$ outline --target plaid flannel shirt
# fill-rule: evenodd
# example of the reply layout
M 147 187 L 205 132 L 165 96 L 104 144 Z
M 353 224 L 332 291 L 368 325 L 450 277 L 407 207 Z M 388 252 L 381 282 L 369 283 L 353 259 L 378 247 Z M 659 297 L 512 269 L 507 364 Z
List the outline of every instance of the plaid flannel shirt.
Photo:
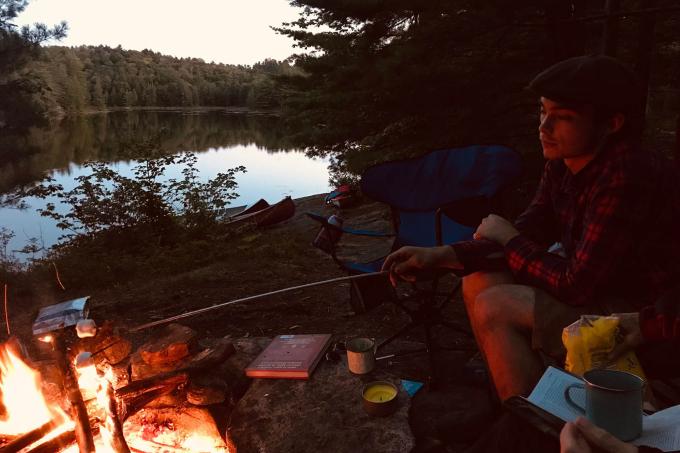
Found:
M 671 163 L 657 155 L 630 148 L 624 144 L 606 148 L 574 176 L 561 160 L 548 161 L 536 194 L 531 204 L 514 223 L 520 234 L 508 242 L 504 248 L 488 240 L 462 242 L 452 245 L 467 272 L 499 269 L 502 265 L 511 270 L 519 283 L 540 287 L 569 305 L 586 305 L 608 298 L 624 298 L 639 307 L 650 304 L 679 281 L 680 239 L 673 240 L 680 232 L 680 225 L 676 178 L 677 173 Z M 554 242 L 561 242 L 566 256 L 550 253 L 548 249 Z M 498 259 L 499 251 L 505 259 Z

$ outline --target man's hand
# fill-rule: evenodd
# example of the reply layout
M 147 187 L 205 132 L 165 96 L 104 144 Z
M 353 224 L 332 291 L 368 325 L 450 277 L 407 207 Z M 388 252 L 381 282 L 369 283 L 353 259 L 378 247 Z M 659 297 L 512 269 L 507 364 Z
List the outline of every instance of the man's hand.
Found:
M 517 230 L 510 222 L 503 218 L 493 214 L 491 214 L 484 218 L 479 226 L 473 236 L 474 239 L 480 239 L 484 238 L 498 243 L 504 247 L 512 238 L 520 234 Z
M 639 324 L 639 313 L 616 313 L 611 315 L 619 319 L 619 327 L 620 331 L 623 335 L 623 341 L 615 346 L 615 347 L 609 354 L 608 359 L 611 363 L 615 361 L 626 353 L 636 348 L 643 343 L 644 339 L 643 339 Z
M 416 274 L 420 271 L 429 270 L 437 268 L 461 268 L 454 250 L 451 246 L 430 247 L 426 248 L 422 247 L 418 247 L 406 246 L 399 249 L 388 256 L 382 266 L 382 271 L 389 270 L 391 283 L 394 287 L 399 280 L 412 281 L 416 281 Z
M 560 453 L 590 453 L 593 451 L 589 444 L 574 423 L 568 421 L 564 426 L 560 433 Z
M 638 448 L 631 444 L 621 441 L 604 430 L 596 426 L 583 417 L 579 417 L 574 423 L 569 422 L 565 425 L 560 434 L 560 439 L 561 453 L 588 453 L 596 451 L 601 451 L 607 453 L 638 453 Z

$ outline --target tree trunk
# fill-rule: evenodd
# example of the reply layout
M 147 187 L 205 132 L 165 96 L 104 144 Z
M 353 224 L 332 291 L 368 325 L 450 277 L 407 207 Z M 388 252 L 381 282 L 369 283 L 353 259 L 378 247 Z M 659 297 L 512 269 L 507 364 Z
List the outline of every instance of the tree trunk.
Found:
M 676 125 L 675 137 L 676 141 L 675 152 L 675 157 L 676 163 L 680 164 L 680 113 L 677 118 Z
M 641 101 L 642 112 L 646 112 L 652 62 L 654 41 L 654 34 L 656 22 L 656 14 L 650 13 L 640 17 L 638 33 L 638 39 L 639 45 L 637 51 L 636 65 L 635 69 L 642 85 L 643 93 L 643 97 Z M 659 0 L 639 0 L 638 9 L 654 8 Z
M 614 57 L 616 56 L 618 44 L 620 17 L 610 17 L 605 20 L 602 39 L 601 54 L 608 55 Z M 605 11 L 606 14 L 617 14 L 620 10 L 621 0 L 606 0 Z
M 586 26 L 579 22 L 573 23 L 567 22 L 572 19 L 584 16 L 588 0 L 552 0 L 547 3 L 545 8 L 546 18 L 546 30 L 552 46 L 550 50 L 550 60 L 554 62 L 566 59 L 575 56 L 580 55 L 584 53 L 586 33 L 582 29 Z

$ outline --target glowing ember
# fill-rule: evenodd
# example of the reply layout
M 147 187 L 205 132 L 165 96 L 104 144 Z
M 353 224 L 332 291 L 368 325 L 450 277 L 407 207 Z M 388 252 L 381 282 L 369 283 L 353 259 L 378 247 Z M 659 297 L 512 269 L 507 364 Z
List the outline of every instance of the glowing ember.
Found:
M 79 387 L 84 400 L 95 398 L 100 387 L 100 380 L 98 373 L 91 355 L 88 351 L 80 354 L 76 358 L 75 365 L 77 373 Z
M 18 435 L 29 431 L 50 421 L 54 417 L 42 394 L 39 374 L 28 366 L 10 347 L 3 344 L 0 348 L 0 390 L 2 394 L 2 400 L 6 413 L 0 421 L 0 433 L 8 435 Z
M 100 407 L 104 409 L 106 414 L 105 420 L 100 425 L 100 434 L 101 442 L 97 442 L 97 453 L 110 452 L 115 453 L 115 440 L 113 434 L 114 427 L 112 426 L 115 421 L 110 418 L 107 409 L 111 403 L 110 399 L 111 395 L 109 387 L 110 383 L 113 378 L 112 372 L 109 368 L 103 377 L 98 377 L 99 387 L 96 393 L 97 401 Z
M 198 452 L 226 451 L 226 449 L 223 450 L 221 447 L 216 446 L 216 442 L 215 439 L 204 435 L 192 435 L 184 440 L 181 447 L 189 451 Z

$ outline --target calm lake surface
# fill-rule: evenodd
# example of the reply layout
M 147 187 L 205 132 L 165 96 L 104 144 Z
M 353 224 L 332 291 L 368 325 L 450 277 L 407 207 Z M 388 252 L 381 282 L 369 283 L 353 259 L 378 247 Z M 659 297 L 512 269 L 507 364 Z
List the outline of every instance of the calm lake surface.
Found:
M 196 167 L 204 181 L 212 178 L 218 173 L 240 165 L 245 165 L 247 172 L 236 175 L 238 199 L 232 201 L 231 206 L 248 205 L 262 198 L 272 203 L 288 195 L 295 198 L 329 191 L 327 162 L 322 159 L 307 158 L 301 151 L 287 147 L 285 137 L 275 117 L 262 115 L 234 114 L 214 111 L 202 112 L 134 111 L 83 116 L 63 121 L 57 128 L 34 130 L 20 144 L 0 149 L 0 193 L 4 193 L 19 185 L 32 183 L 41 179 L 43 174 L 49 174 L 66 189 L 74 187 L 74 178 L 89 173 L 82 165 L 85 161 L 104 161 L 123 175 L 130 175 L 136 159 L 142 157 L 151 146 L 165 154 L 195 152 L 198 159 Z M 27 199 L 31 209 L 21 211 L 16 209 L 0 208 L 0 226 L 12 230 L 16 235 L 9 245 L 8 250 L 21 249 L 30 238 L 36 238 L 47 247 L 55 243 L 62 233 L 51 219 L 41 217 L 35 210 L 44 206 L 47 200 Z M 181 167 L 166 170 L 166 178 L 179 177 Z

